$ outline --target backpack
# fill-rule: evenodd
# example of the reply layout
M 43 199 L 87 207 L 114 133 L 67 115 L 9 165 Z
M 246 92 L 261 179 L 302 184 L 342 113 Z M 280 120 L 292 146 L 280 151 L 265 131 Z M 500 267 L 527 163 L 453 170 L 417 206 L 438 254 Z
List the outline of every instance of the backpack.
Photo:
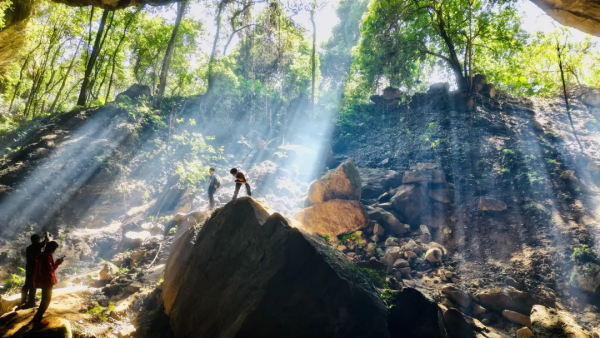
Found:
M 220 188 L 221 184 L 221 180 L 219 176 L 215 174 L 214 176 L 215 178 L 214 186 L 216 190 L 217 189 Z

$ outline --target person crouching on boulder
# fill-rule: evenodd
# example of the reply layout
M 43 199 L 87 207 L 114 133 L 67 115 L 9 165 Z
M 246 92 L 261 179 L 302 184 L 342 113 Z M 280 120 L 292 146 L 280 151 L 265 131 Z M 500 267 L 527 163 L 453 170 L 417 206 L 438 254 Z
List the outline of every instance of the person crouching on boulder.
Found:
M 249 196 L 251 196 L 251 190 L 250 186 L 247 181 L 246 175 L 241 171 L 239 171 L 235 168 L 231 168 L 230 172 L 235 179 L 236 186 L 232 201 L 236 200 L 241 186 L 243 184 L 245 185 L 247 194 Z
M 42 297 L 40 305 L 37 312 L 33 318 L 33 322 L 36 327 L 44 327 L 48 325 L 49 321 L 43 321 L 42 319 L 45 312 L 48 308 L 52 297 L 52 292 L 53 286 L 57 283 L 54 271 L 63 263 L 64 258 L 54 261 L 52 254 L 58 249 L 59 245 L 57 242 L 53 241 L 47 243 L 44 252 L 39 255 L 36 260 L 36 266 L 34 274 L 34 284 L 36 288 L 42 288 Z
M 21 307 L 26 308 L 35 307 L 35 299 L 36 289 L 34 285 L 34 272 L 36 264 L 36 258 L 42 251 L 45 246 L 50 240 L 50 235 L 46 232 L 44 235 L 44 240 L 37 234 L 31 235 L 31 242 L 33 243 L 26 248 L 26 277 L 24 286 L 22 287 L 21 300 Z

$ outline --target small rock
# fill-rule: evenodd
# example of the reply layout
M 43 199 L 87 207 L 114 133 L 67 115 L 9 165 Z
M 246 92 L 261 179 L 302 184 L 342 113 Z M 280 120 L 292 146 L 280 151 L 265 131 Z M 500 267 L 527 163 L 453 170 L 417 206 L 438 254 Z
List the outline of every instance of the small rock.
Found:
M 375 242 L 375 243 L 379 241 L 379 235 L 375 234 L 376 235 L 373 235 L 369 237 L 370 241 Z
M 452 277 L 452 272 L 450 271 L 445 271 L 444 274 L 445 277 L 449 279 L 453 278 Z
M 456 306 L 447 298 L 443 298 L 442 302 L 440 303 L 443 305 L 447 308 L 453 308 Z
M 474 316 L 476 316 L 480 315 L 486 312 L 486 309 L 480 305 L 476 303 L 473 305 L 472 312 Z
M 421 237 L 422 242 L 426 244 L 430 243 L 432 238 L 431 233 L 427 225 L 420 225 Z
M 401 272 L 402 279 L 411 279 L 410 272 L 411 274 L 411 270 L 410 267 L 406 267 L 399 269 L 400 274 Z
M 432 263 L 436 263 L 441 261 L 443 256 L 441 250 L 437 248 L 433 248 L 428 250 L 425 255 L 425 259 Z
M 385 241 L 385 245 L 386 247 L 393 246 L 398 246 L 398 239 L 394 237 L 388 237 Z
M 376 222 L 373 228 L 373 234 L 380 235 L 378 236 L 383 236 L 385 235 L 385 231 L 384 227 L 377 223 Z
M 505 284 L 509 286 L 511 286 L 518 290 L 522 290 L 523 289 L 523 285 L 515 279 L 511 277 L 507 277 L 505 280 Z
M 503 211 L 507 209 L 507 207 L 506 203 L 490 197 L 480 197 L 478 204 L 478 210 L 481 211 Z
M 472 300 L 470 294 L 466 291 L 460 289 L 454 286 L 449 285 L 442 288 L 442 293 L 455 302 L 461 306 L 466 308 L 470 305 Z
M 337 250 L 341 252 L 345 253 L 349 250 L 348 249 L 345 245 L 339 245 L 338 247 L 337 245 Z
M 517 338 L 532 338 L 533 336 L 533 332 L 527 327 L 523 327 L 517 331 Z
M 481 323 L 485 325 L 489 325 L 490 324 L 490 320 L 487 318 L 483 318 L 485 319 L 482 319 Z
M 104 262 L 103 268 L 102 269 L 99 274 L 101 282 L 102 281 L 109 281 L 116 277 L 119 273 L 119 268 L 115 265 L 109 262 Z
M 415 252 L 411 251 L 406 251 L 405 253 L 404 251 L 404 256 L 409 259 L 412 258 L 418 257 L 417 256 L 417 254 Z
M 376 253 L 376 245 L 373 243 L 368 243 L 365 250 L 366 250 L 366 253 L 370 256 L 374 256 Z
M 393 267 L 398 269 L 402 268 L 409 267 L 409 263 L 406 260 L 402 259 L 398 259 L 394 262 Z
M 531 327 L 531 321 L 529 316 L 516 312 L 508 310 L 503 310 L 502 313 L 503 317 L 504 317 L 512 322 L 519 324 L 524 326 Z
M 574 178 L 575 171 L 573 170 L 567 170 L 562 173 L 561 178 L 564 180 L 570 180 Z

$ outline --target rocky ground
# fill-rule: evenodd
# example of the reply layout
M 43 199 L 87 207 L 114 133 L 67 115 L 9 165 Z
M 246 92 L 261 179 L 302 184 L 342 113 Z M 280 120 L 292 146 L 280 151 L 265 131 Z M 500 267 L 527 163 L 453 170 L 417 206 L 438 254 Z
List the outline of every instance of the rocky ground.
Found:
M 588 338 L 599 326 L 597 288 L 600 283 L 600 260 L 596 252 L 598 184 L 600 180 L 597 110 L 575 101 L 573 114 L 575 126 L 584 149 L 580 151 L 560 101 L 535 101 L 499 96 L 493 99 L 477 96 L 478 105 L 473 112 L 457 112 L 443 92 L 416 95 L 409 103 L 396 106 L 365 105 L 362 109 L 371 117 L 368 123 L 340 130 L 332 148 L 340 166 L 309 185 L 301 182 L 287 163 L 295 150 L 282 151 L 246 166 L 256 198 L 267 219 L 275 212 L 287 217 L 276 226 L 297 228 L 319 237 L 310 239 L 328 264 L 332 251 L 344 270 L 359 280 L 365 276 L 374 289 L 360 291 L 380 297 L 389 306 L 386 292 L 396 292 L 402 300 L 415 291 L 437 303 L 444 330 L 452 337 L 477 336 L 527 337 L 530 329 L 540 337 L 561 336 L 554 325 Z M 5 154 L 0 167 L 1 200 L 4 207 L 33 198 L 29 191 L 48 184 L 56 196 L 68 200 L 69 209 L 52 213 L 47 227 L 61 243 L 68 262 L 58 270 L 59 284 L 51 314 L 58 329 L 69 326 L 74 337 L 178 336 L 177 327 L 186 327 L 185 320 L 167 317 L 162 307 L 170 314 L 168 300 L 174 274 L 166 264 L 169 251 L 182 263 L 189 259 L 186 253 L 173 253 L 173 248 L 197 249 L 188 246 L 210 218 L 204 197 L 183 189 L 167 194 L 175 183 L 159 172 L 141 175 L 138 169 L 152 167 L 152 162 L 136 157 L 135 152 L 149 152 L 148 137 L 132 139 L 129 132 L 119 131 L 128 121 L 120 120 L 118 110 L 109 107 L 75 112 L 12 138 L 3 138 L 4 145 L 24 139 L 21 146 Z M 34 214 L 12 207 L 19 217 L 8 217 L 2 229 L 0 256 L 1 276 L 7 281 L 1 305 L 6 337 L 20 336 L 31 310 L 11 312 L 16 298 L 22 255 L 29 234 L 24 227 L 35 229 L 35 217 L 46 217 L 53 204 L 52 194 L 46 194 Z M 114 174 L 93 163 L 100 156 L 117 165 L 124 157 L 133 163 L 131 172 Z M 221 206 L 231 199 L 232 179 L 223 171 L 223 187 L 216 196 Z M 226 271 L 216 271 L 209 281 L 219 284 Z M 69 156 L 91 147 L 93 151 L 84 158 Z M 73 175 L 81 182 L 71 185 L 60 177 Z M 386 318 L 392 336 L 397 319 Z M 328 269 L 318 257 L 308 261 Z M 277 264 L 276 273 L 292 274 Z M 242 331 L 257 329 L 244 323 Z M 245 234 L 245 240 L 261 240 Z M 202 282 L 191 276 L 192 285 Z M 283 283 L 275 278 L 263 282 Z M 235 258 L 222 258 L 225 265 Z M 236 242 L 226 236 L 223 243 Z

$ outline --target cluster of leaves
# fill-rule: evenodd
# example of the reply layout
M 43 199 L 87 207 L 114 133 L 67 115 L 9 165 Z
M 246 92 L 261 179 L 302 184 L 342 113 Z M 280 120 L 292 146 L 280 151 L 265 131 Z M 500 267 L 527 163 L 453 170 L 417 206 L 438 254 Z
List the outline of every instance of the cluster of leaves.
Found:
M 593 248 L 587 245 L 581 244 L 579 246 L 574 248 L 571 258 L 581 263 L 592 262 L 596 262 L 598 261 L 598 257 L 596 253 L 593 249 Z
M 110 312 L 115 310 L 115 306 L 113 302 L 109 302 L 108 308 L 104 308 L 97 304 L 93 307 L 87 311 L 87 314 L 90 314 L 96 317 L 99 321 L 104 322 L 108 321 L 108 316 Z
M 19 267 L 19 272 L 20 273 L 16 274 L 15 273 L 11 274 L 10 278 L 5 281 L 1 291 L 4 293 L 21 290 L 19 289 L 23 287 L 23 286 L 25 282 L 25 269 Z

